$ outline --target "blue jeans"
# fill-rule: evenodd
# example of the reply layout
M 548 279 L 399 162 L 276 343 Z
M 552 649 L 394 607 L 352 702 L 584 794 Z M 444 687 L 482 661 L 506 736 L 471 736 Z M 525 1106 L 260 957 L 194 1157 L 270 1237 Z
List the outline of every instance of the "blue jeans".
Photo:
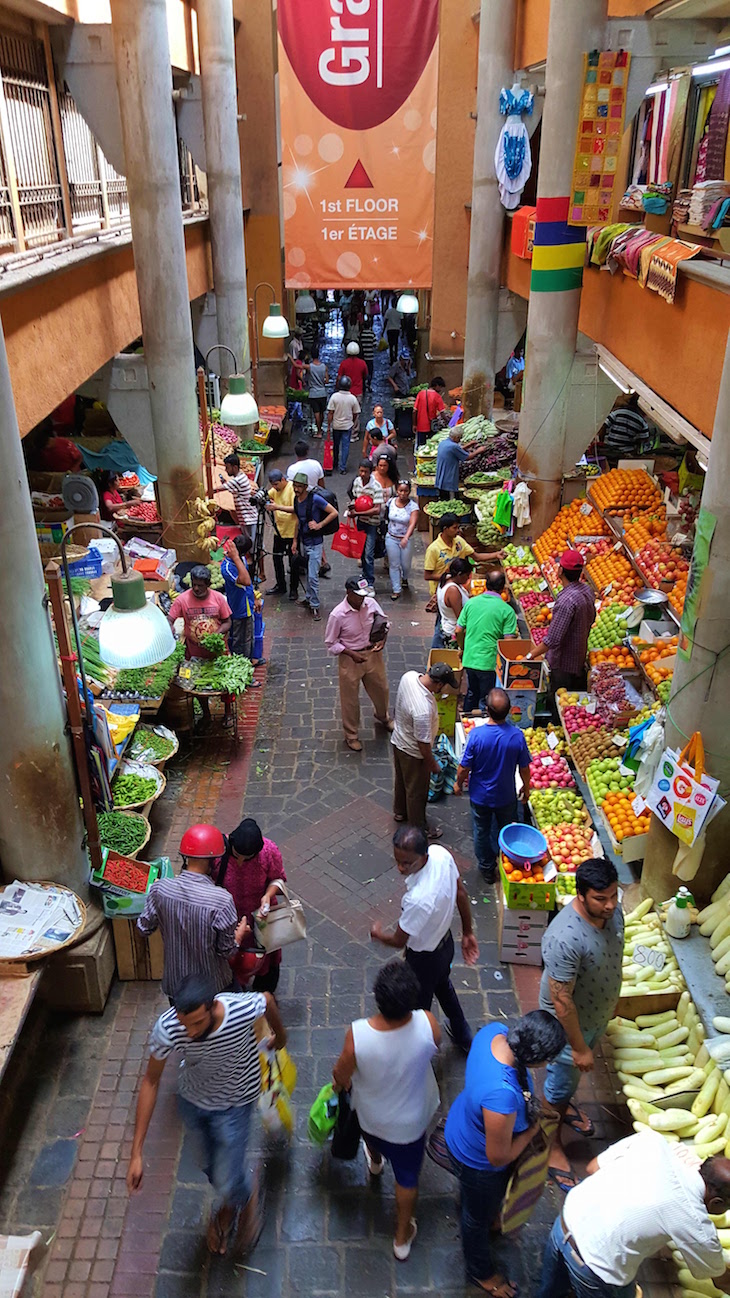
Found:
M 341 429 L 333 428 L 333 442 L 334 450 L 333 461 L 336 462 L 340 472 L 342 473 L 346 472 L 349 452 L 352 429 Z
M 253 1184 L 247 1165 L 247 1149 L 253 1112 L 257 1101 L 220 1110 L 206 1110 L 182 1097 L 178 1096 L 179 1109 L 185 1124 L 191 1132 L 198 1147 L 204 1172 L 216 1192 L 219 1205 L 242 1207 L 250 1200 Z
M 412 539 L 403 549 L 399 539 L 386 534 L 385 542 L 391 586 L 393 594 L 401 594 L 402 580 L 409 581 L 412 555 Z
M 484 670 L 466 667 L 468 686 L 467 692 L 464 702 L 464 713 L 472 712 L 479 708 L 484 709 L 486 698 L 496 684 L 496 670 Z
M 511 1167 L 498 1170 L 474 1169 L 462 1163 L 452 1155 L 455 1170 L 460 1182 L 460 1222 L 466 1273 L 470 1279 L 485 1281 L 495 1274 L 495 1266 L 490 1247 L 490 1229 L 499 1212 L 509 1180 Z
M 517 803 L 516 798 L 513 802 L 497 808 L 490 807 L 470 802 L 473 832 L 474 851 L 480 869 L 492 870 L 495 866 L 497 846 L 496 839 L 498 832 L 506 825 L 513 823 L 517 820 Z
M 377 532 L 377 526 L 372 524 L 359 523 L 358 529 L 365 533 L 366 539 L 362 555 L 362 573 L 364 578 L 372 585 L 374 582 L 374 557 Z
M 306 567 L 307 575 L 306 596 L 312 609 L 320 608 L 319 593 L 319 569 L 322 561 L 323 541 L 319 540 L 313 543 L 306 543 L 302 545 L 302 560 Z
M 541 1280 L 538 1298 L 565 1298 L 571 1292 L 578 1298 L 634 1298 L 636 1286 L 633 1281 L 626 1285 L 613 1285 L 604 1281 L 589 1268 L 567 1240 L 559 1216 L 555 1222 L 545 1247 Z
M 571 1045 L 566 1045 L 553 1062 L 547 1066 L 544 1087 L 544 1095 L 547 1102 L 554 1107 L 565 1105 L 569 1102 L 577 1089 L 580 1078 L 580 1070 L 573 1065 Z M 586 1044 L 592 1047 L 605 1031 L 605 1026 L 583 1034 Z

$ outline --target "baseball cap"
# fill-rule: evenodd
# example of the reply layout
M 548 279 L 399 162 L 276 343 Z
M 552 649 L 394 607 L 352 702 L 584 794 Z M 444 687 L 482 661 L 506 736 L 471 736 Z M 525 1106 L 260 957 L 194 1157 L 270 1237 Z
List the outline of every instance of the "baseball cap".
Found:
M 428 670 L 429 677 L 435 682 L 456 689 L 459 683 L 452 669 L 445 663 L 435 663 Z
M 278 482 L 282 480 L 284 476 L 281 470 L 277 469 L 273 469 L 268 473 L 268 478 L 270 482 Z
M 345 590 L 363 596 L 374 596 L 374 588 L 365 579 L 353 577 L 349 577 L 345 583 Z
M 306 473 L 298 473 L 294 475 L 292 480 L 294 485 L 300 485 L 309 486 L 309 481 Z
M 567 571 L 576 571 L 582 569 L 584 565 L 584 561 L 582 555 L 577 550 L 571 549 L 566 549 L 560 556 L 559 563 L 561 567 Z

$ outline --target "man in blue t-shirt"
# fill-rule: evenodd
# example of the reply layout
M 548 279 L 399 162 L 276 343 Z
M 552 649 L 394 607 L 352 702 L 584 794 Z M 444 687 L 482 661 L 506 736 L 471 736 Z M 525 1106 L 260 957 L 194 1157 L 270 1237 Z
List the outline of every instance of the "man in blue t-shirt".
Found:
M 292 556 L 297 558 L 299 571 L 305 570 L 307 575 L 306 595 L 299 605 L 311 610 L 314 621 L 321 621 L 319 594 L 319 576 L 323 545 L 322 528 L 329 522 L 337 520 L 337 510 L 315 489 L 311 491 L 306 473 L 296 473 L 292 479 L 295 498 L 293 510 L 296 520 L 296 526 L 292 547 Z
M 231 654 L 238 654 L 250 659 L 254 667 L 264 665 L 265 659 L 253 660 L 254 620 L 253 615 L 257 607 L 255 587 L 249 571 L 247 559 L 252 550 L 252 538 L 240 536 L 226 542 L 223 548 L 225 556 L 221 564 L 221 572 L 225 585 L 225 594 L 232 612 L 231 629 L 229 635 L 229 649 Z M 254 680 L 251 684 L 255 689 L 261 685 Z
M 450 499 L 459 491 L 459 467 L 461 463 L 467 462 L 483 452 L 483 446 L 476 447 L 470 452 L 461 446 L 463 427 L 458 425 L 449 430 L 449 435 L 438 444 L 435 485 L 439 492 L 441 499 Z
M 522 731 L 507 722 L 510 708 L 509 696 L 504 689 L 495 688 L 487 696 L 487 723 L 471 731 L 458 768 L 454 792 L 460 795 L 468 778 L 475 853 L 479 868 L 487 882 L 493 883 L 496 879 L 496 848 L 491 835 L 496 822 L 496 831 L 517 820 L 517 804 L 515 772 L 519 769 L 523 785 L 520 797 L 526 803 L 530 790 L 530 754 Z

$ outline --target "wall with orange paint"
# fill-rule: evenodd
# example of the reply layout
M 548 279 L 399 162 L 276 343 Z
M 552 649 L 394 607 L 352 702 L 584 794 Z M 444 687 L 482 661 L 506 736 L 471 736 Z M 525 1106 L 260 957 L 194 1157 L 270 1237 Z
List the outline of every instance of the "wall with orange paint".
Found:
M 518 0 L 518 22 L 515 49 L 515 69 L 528 68 L 544 62 L 547 56 L 548 30 L 550 0 Z M 642 16 L 658 6 L 660 0 L 609 0 L 608 10 L 609 16 L 617 18 Z
M 478 30 L 471 18 L 476 8 L 473 0 L 452 0 L 441 7 L 433 265 L 433 282 L 429 350 L 434 356 L 463 358 L 470 221 L 467 206 L 471 200 L 475 122 L 470 115 L 475 111 L 478 50 Z
M 124 247 L 104 252 L 0 298 L 0 309 L 21 436 L 25 434 L 83 382 L 142 333 L 131 242 Z M 192 300 L 213 288 L 207 220 L 185 226 L 189 296 Z

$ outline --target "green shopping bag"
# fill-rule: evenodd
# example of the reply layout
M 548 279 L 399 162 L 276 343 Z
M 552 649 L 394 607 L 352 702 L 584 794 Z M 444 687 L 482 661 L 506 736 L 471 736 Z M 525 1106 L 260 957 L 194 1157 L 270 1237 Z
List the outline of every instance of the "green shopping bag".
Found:
M 333 1085 L 329 1082 L 321 1089 L 310 1110 L 307 1130 L 310 1141 L 317 1145 L 324 1145 L 331 1135 L 335 1125 L 338 1111 L 338 1097 L 335 1095 Z
M 504 490 L 499 493 L 496 503 L 494 519 L 495 523 L 501 527 L 509 528 L 512 517 L 513 499 L 508 491 Z

